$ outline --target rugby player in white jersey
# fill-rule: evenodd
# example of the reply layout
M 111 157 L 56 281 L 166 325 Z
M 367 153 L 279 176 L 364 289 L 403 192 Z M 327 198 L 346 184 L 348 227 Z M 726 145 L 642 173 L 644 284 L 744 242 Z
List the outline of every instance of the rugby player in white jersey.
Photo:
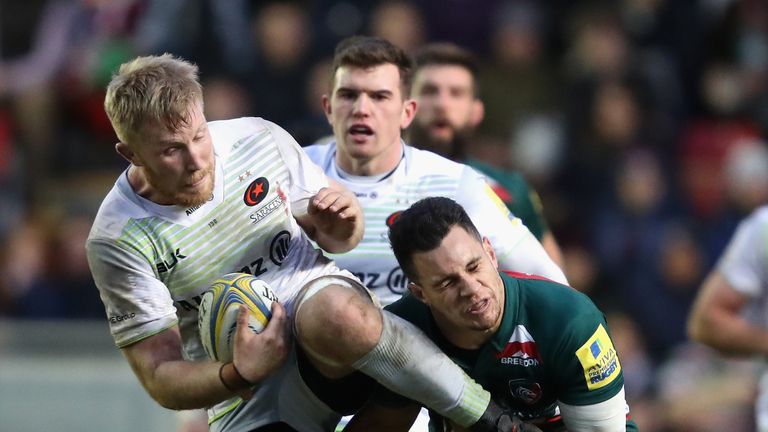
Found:
M 540 275 L 566 284 L 564 273 L 549 257 L 541 245 L 519 219 L 512 216 L 478 172 L 467 166 L 429 152 L 406 145 L 401 138 L 401 131 L 411 123 L 417 108 L 415 100 L 407 98 L 413 67 L 412 61 L 404 51 L 383 39 L 374 37 L 356 36 L 338 43 L 333 63 L 333 75 L 330 94 L 324 96 L 322 102 L 327 118 L 333 129 L 335 140 L 329 143 L 312 145 L 305 148 L 310 158 L 322 168 L 328 177 L 337 181 L 356 194 L 362 206 L 365 219 L 365 234 L 359 245 L 345 254 L 332 256 L 339 266 L 352 272 L 387 305 L 396 300 L 406 291 L 407 282 L 388 244 L 387 229 L 398 213 L 420 199 L 429 196 L 451 197 L 464 207 L 480 231 L 490 239 L 503 269 Z
M 209 408 L 210 429 L 216 431 L 331 431 L 347 407 L 335 398 L 350 381 L 370 379 L 355 369 L 475 430 L 493 430 L 506 417 L 490 400 L 489 394 L 470 379 L 415 328 L 377 307 L 375 298 L 349 272 L 340 270 L 311 244 L 310 238 L 329 253 L 341 253 L 356 246 L 362 234 L 363 221 L 358 200 L 345 189 L 329 181 L 282 128 L 258 117 L 207 123 L 203 113 L 202 91 L 194 65 L 168 55 L 140 57 L 121 66 L 107 88 L 105 108 L 119 140 L 115 150 L 131 163 L 102 202 L 87 242 L 88 262 L 106 309 L 112 336 L 150 396 L 167 409 Z M 260 335 L 248 330 L 245 308 L 241 309 L 235 338 L 233 363 L 210 361 L 203 351 L 196 324 L 200 297 L 214 279 L 234 271 L 250 273 L 269 283 L 281 301 L 274 303 L 272 320 Z

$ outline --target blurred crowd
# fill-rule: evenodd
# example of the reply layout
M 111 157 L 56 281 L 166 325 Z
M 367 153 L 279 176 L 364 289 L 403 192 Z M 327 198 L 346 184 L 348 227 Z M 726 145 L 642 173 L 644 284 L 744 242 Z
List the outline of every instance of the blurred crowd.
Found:
M 482 61 L 480 84 L 487 115 L 469 152 L 478 159 L 521 172 L 542 197 L 546 217 L 564 252 L 566 273 L 573 287 L 586 293 L 607 313 L 622 360 L 630 404 L 642 431 L 751 430 L 755 367 L 751 361 L 722 359 L 706 349 L 686 342 L 685 322 L 692 299 L 739 222 L 749 211 L 768 201 L 768 2 L 757 0 L 621 0 L 617 1 L 453 0 L 343 1 L 165 0 L 0 0 L 0 275 L 0 319 L 104 319 L 104 312 L 84 257 L 83 245 L 99 202 L 126 164 L 114 151 L 115 138 L 102 107 L 105 86 L 116 66 L 135 55 L 171 52 L 200 65 L 208 120 L 258 115 L 284 126 L 304 146 L 331 134 L 319 101 L 328 88 L 332 48 L 341 38 L 354 34 L 380 35 L 410 51 L 430 41 L 450 41 L 472 50 Z

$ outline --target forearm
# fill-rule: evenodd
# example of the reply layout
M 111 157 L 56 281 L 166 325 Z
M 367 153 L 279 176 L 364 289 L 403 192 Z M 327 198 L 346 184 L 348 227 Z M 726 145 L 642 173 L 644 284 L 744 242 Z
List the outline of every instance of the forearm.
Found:
M 242 383 L 232 379 L 231 373 L 224 376 L 230 388 L 226 387 L 219 374 L 222 362 L 202 361 L 196 362 L 184 360 L 181 355 L 181 348 L 179 330 L 175 327 L 124 348 L 123 352 L 136 376 L 151 397 L 163 407 L 175 410 L 205 408 L 234 396 L 236 391 L 244 390 Z
M 693 340 L 707 345 L 718 350 L 724 354 L 737 356 L 760 355 L 768 355 L 768 329 L 753 324 L 742 317 L 742 310 L 750 299 L 735 290 L 717 269 L 709 275 L 704 282 L 697 296 L 688 319 L 688 335 Z
M 162 363 L 148 379 L 139 379 L 152 398 L 165 408 L 176 410 L 203 408 L 209 407 L 234 396 L 234 392 L 226 388 L 219 377 L 219 371 L 222 364 L 218 362 L 193 362 L 180 360 Z
M 709 346 L 726 355 L 735 356 L 768 355 L 768 330 L 755 326 L 738 316 L 718 311 L 713 311 L 706 315 L 692 314 L 688 329 L 691 339 Z

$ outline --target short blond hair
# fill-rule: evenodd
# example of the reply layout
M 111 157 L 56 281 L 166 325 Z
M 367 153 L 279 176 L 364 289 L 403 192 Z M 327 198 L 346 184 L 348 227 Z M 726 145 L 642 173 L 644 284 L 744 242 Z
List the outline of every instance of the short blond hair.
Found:
M 141 131 L 145 123 L 154 121 L 166 126 L 168 130 L 174 132 L 187 123 L 190 108 L 196 103 L 202 104 L 202 88 L 199 81 L 197 65 L 166 53 L 159 56 L 143 56 L 122 64 L 108 85 L 104 103 L 105 110 L 119 140 L 129 145 Z

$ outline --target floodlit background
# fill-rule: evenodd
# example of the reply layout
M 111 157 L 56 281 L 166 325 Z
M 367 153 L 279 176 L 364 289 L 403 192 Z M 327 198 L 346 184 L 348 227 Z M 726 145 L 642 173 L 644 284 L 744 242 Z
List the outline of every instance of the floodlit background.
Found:
M 206 114 L 210 120 L 247 115 L 262 116 L 283 126 L 304 146 L 330 134 L 318 102 L 329 80 L 329 61 L 336 41 L 350 34 L 380 34 L 410 51 L 428 41 L 452 41 L 472 50 L 482 59 L 481 90 L 488 114 L 470 151 L 477 158 L 521 171 L 540 194 L 548 221 L 565 253 L 565 272 L 574 287 L 588 294 L 607 314 L 621 356 L 632 413 L 643 431 L 750 431 L 757 368 L 751 360 L 725 360 L 685 340 L 684 324 L 692 298 L 742 217 L 768 200 L 768 151 L 764 140 L 768 124 L 768 3 L 761 0 L 617 0 L 613 1 L 429 0 L 396 1 L 100 0 L 0 0 L 0 430 L 7 432 L 52 430 L 75 431 L 187 431 L 176 414 L 159 407 L 144 393 L 109 336 L 102 307 L 85 262 L 83 245 L 99 202 L 126 164 L 113 151 L 115 139 L 102 108 L 103 89 L 117 65 L 138 54 L 171 52 L 198 63 L 206 91 Z

